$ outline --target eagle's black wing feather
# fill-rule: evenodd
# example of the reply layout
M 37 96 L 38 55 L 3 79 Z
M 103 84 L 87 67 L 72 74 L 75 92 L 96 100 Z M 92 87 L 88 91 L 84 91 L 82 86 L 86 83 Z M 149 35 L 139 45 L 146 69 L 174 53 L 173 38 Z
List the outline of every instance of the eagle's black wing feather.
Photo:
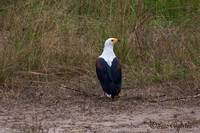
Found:
M 115 87 L 115 96 L 119 95 L 120 91 L 121 91 L 122 81 L 122 77 L 121 66 L 119 61 L 116 56 L 113 60 L 111 68 L 111 72 L 113 77 L 113 80 L 115 85 L 114 89 Z
M 113 78 L 112 74 L 111 69 L 107 63 L 103 58 L 98 58 L 96 61 L 96 70 L 97 76 L 99 80 L 103 90 L 108 94 L 110 94 L 114 93 L 114 85 Z

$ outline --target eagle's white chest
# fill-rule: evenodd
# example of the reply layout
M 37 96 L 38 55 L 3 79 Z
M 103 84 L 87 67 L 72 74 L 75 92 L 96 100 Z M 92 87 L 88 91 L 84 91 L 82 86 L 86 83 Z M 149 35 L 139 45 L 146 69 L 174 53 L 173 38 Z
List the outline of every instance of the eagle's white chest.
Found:
M 111 68 L 112 65 L 112 62 L 115 57 L 116 57 L 113 51 L 114 50 L 110 51 L 104 50 L 103 52 L 99 57 L 103 58 Z

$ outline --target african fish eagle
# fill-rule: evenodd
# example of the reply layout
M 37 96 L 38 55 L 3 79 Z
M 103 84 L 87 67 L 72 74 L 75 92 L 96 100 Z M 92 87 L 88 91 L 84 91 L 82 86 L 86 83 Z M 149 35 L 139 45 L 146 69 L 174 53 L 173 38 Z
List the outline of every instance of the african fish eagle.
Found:
M 114 45 L 118 42 L 120 42 L 121 41 L 115 38 L 110 38 L 105 41 L 103 52 L 96 60 L 96 70 L 97 76 L 100 82 L 101 86 L 107 97 L 115 99 L 113 98 L 116 96 L 118 96 L 121 90 L 122 80 L 121 68 L 120 63 L 113 50 Z

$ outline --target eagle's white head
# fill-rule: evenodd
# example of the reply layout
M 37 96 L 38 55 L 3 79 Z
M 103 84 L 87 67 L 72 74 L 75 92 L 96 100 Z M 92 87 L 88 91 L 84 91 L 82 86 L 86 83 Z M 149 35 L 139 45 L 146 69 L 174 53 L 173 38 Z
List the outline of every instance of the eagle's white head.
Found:
M 107 47 L 112 47 L 113 49 L 114 44 L 118 42 L 120 42 L 120 40 L 115 38 L 110 38 L 105 41 L 105 45 L 104 48 Z

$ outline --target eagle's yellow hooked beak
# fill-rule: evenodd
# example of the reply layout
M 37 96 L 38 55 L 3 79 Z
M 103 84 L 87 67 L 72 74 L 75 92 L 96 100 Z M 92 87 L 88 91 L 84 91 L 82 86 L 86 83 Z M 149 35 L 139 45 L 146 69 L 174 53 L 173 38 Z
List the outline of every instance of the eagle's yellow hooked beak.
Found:
M 112 42 L 115 43 L 120 42 L 120 40 L 118 39 L 112 39 Z

